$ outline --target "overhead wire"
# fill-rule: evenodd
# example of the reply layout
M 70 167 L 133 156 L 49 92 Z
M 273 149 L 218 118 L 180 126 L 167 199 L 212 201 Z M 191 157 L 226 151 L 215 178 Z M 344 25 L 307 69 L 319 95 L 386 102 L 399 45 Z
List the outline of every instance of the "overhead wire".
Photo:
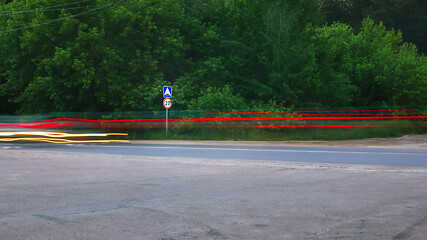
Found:
M 30 23 L 17 24 L 13 25 L 9 25 L 8 27 L 17 27 L 27 25 L 31 25 L 48 22 L 50 21 L 63 20 L 67 18 L 72 17 L 76 15 L 83 14 L 89 12 L 90 12 L 94 9 L 92 9 L 85 12 L 80 13 L 65 17 L 61 18 L 54 19 L 50 19 L 45 21 L 34 22 Z M 100 5 L 96 6 L 101 8 L 105 6 L 111 6 L 112 4 L 110 3 L 108 4 Z M 85 8 L 87 8 L 86 6 Z
M 80 0 L 82 1 L 78 1 L 69 3 L 62 4 L 51 6 L 45 7 L 48 8 L 56 8 L 60 7 L 73 5 L 86 2 L 93 1 L 95 0 Z
M 55 19 L 51 19 L 46 21 L 42 21 L 38 22 L 21 24 L 17 25 L 11 25 L 7 27 L 17 27 L 19 28 L 16 28 L 0 31 L 0 33 L 4 33 L 16 31 L 24 29 L 26 29 L 48 24 L 59 21 L 77 17 L 89 15 L 98 13 L 103 11 L 98 11 L 98 10 L 111 6 L 115 5 L 119 3 L 124 2 L 124 0 L 123 0 L 112 3 L 110 3 L 102 5 L 98 5 L 98 7 L 92 9 L 87 11 L 75 14 L 65 17 Z M 85 1 L 73 2 L 75 3 L 86 2 L 91 0 L 83 0 Z M 70 5 L 72 3 L 70 3 L 66 5 Z M 22 25 L 24 27 L 18 27 Z M 61 5 L 56 5 L 59 6 Z M 23 25 L 28 25 L 26 26 Z
M 87 6 L 83 6 L 85 7 L 73 7 L 57 9 L 44 9 L 44 8 L 28 10 L 20 11 L 13 11 L 6 13 L 0 14 L 0 16 L 7 16 L 19 14 L 23 13 L 27 13 L 44 12 L 49 12 L 63 10 L 69 10 L 78 9 L 87 8 Z
M 95 1 L 93 0 L 80 0 L 82 1 L 77 1 L 64 4 L 60 4 L 56 5 L 43 7 L 37 8 L 28 11 L 33 11 L 52 8 L 57 8 L 59 7 L 72 5 L 81 3 L 91 1 Z M 21 9 L 25 7 L 31 6 L 44 1 L 38 1 L 30 4 L 19 6 L 16 8 L 14 9 Z M 22 12 L 26 12 L 24 11 L 18 11 L 9 10 L 5 11 L 0 11 L 0 13 L 7 13 Z
M 41 2 L 44 2 L 42 1 L 38 1 L 36 2 L 24 5 L 19 6 L 14 9 L 22 9 L 20 8 L 31 6 Z M 5 12 L 10 12 L 8 11 L 0 11 L 0 13 Z

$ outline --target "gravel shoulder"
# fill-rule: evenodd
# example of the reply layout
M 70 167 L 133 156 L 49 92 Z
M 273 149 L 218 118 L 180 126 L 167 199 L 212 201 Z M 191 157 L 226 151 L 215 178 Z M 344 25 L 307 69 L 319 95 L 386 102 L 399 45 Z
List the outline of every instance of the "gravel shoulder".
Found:
M 186 145 L 219 145 L 242 146 L 302 146 L 347 147 L 360 147 L 383 148 L 391 148 L 414 149 L 427 149 L 427 134 L 422 134 L 418 135 L 408 135 L 397 138 L 374 138 L 364 139 L 348 140 L 326 141 L 202 141 L 180 140 L 169 140 L 165 141 L 155 140 L 141 140 L 131 141 L 131 143 L 138 144 L 163 144 Z

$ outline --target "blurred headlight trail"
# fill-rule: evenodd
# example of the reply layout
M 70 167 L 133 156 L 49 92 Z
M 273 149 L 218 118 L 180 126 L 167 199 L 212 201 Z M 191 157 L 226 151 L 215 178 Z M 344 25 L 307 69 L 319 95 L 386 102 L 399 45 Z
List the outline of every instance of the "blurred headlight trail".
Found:
M 257 128 L 290 128 L 294 127 L 299 128 L 321 128 L 319 127 L 328 128 L 359 128 L 378 127 L 384 127 L 386 126 L 378 125 L 256 125 Z
M 316 114 L 296 113 L 294 114 L 264 114 L 256 115 L 257 117 L 261 117 L 270 116 L 268 117 L 275 116 L 283 116 L 281 117 L 289 116 L 287 117 L 294 116 L 346 116 L 350 115 L 361 116 L 385 116 L 389 115 L 398 116 L 417 115 L 420 115 L 424 113 L 333 113 L 325 114 L 327 113 L 317 114 Z
M 75 124 L 73 123 L 62 123 L 64 124 L 58 123 L 45 123 L 41 124 L 33 123 L 18 123 L 16 124 L 0 124 L 0 127 L 10 127 L 27 128 L 31 128 L 35 129 L 44 128 L 46 129 L 51 128 L 57 128 L 69 126 L 73 126 Z
M 276 117 L 251 117 L 217 118 L 176 118 L 168 119 L 168 121 L 173 122 L 197 122 L 204 121 L 208 122 L 231 121 L 253 121 L 268 120 L 266 121 L 275 120 L 376 120 L 399 119 L 426 119 L 427 116 L 376 116 L 354 117 L 327 117 L 323 116 L 319 117 L 307 117 L 301 116 L 295 115 L 297 116 L 281 117 L 282 116 Z M 119 123 L 152 122 L 164 122 L 166 119 L 135 119 L 113 120 L 99 120 L 76 118 L 62 118 L 58 119 L 51 119 L 45 121 L 70 121 L 83 122 L 106 123 Z M 75 122 L 74 125 L 78 125 Z M 35 122 L 31 124 L 36 124 Z
M 413 111 L 427 111 L 427 109 L 388 109 L 362 110 L 353 109 L 349 110 L 304 110 L 298 111 L 294 110 L 290 111 L 268 111 L 248 112 L 208 112 L 203 114 L 247 114 L 268 113 L 297 113 L 312 112 L 310 113 L 317 112 L 384 112 L 382 111 L 388 112 L 392 111 L 392 112 Z
M 0 137 L 0 141 L 4 142 L 25 141 L 49 142 L 52 143 L 99 143 L 122 142 L 129 142 L 128 140 L 118 139 L 117 140 L 111 139 L 102 139 L 98 140 L 88 139 L 81 140 L 77 139 L 66 139 L 69 138 L 75 138 L 82 137 L 86 138 L 97 137 L 120 136 L 127 136 L 127 133 L 80 133 L 72 134 L 74 133 L 52 132 L 0 132 Z
M 427 109 L 375 109 L 311 110 L 261 111 L 219 112 L 191 111 L 174 110 L 169 112 L 168 126 L 172 129 L 182 129 L 239 128 L 243 129 L 256 128 L 367 128 L 425 128 L 427 116 Z M 7 116 L 0 118 L 0 129 L 3 133 L 1 141 L 18 141 L 24 138 L 29 139 L 42 138 L 35 141 L 48 141 L 44 138 L 57 142 L 82 141 L 87 142 L 114 141 L 100 138 L 118 139 L 116 141 L 126 141 L 124 135 L 107 133 L 111 132 L 123 132 L 128 131 L 134 139 L 138 129 L 160 129 L 165 128 L 166 119 L 163 111 L 154 111 L 152 112 L 117 112 L 95 113 L 53 113 L 49 115 L 19 116 Z M 21 132 L 19 128 L 25 128 L 26 132 Z M 89 134 L 84 132 L 99 132 Z M 60 140 L 51 140 L 54 138 L 60 138 Z
M 20 138 L 0 138 L 0 141 L 3 142 L 25 141 L 47 142 L 52 143 L 103 143 L 122 142 L 126 143 L 130 141 L 128 140 L 71 140 L 67 139 L 47 138 L 38 138 L 34 137 L 34 138 L 27 137 L 24 137 Z
M 60 138 L 65 137 L 98 137 L 117 136 L 127 136 L 127 134 L 125 133 L 79 133 L 75 134 L 71 133 L 53 132 L 0 132 L 0 136 L 6 136 L 27 135 L 43 136 L 48 137 L 56 137 Z

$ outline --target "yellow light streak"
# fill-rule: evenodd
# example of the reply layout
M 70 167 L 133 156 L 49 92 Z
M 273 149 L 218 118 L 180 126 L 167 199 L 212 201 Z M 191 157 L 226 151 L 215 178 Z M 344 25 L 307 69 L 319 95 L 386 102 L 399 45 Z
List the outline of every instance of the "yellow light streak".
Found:
M 59 138 L 64 137 L 96 137 L 117 136 L 127 136 L 127 133 L 82 133 L 74 134 L 70 133 L 54 132 L 33 132 L 29 131 L 31 132 L 0 132 L 0 136 L 6 137 L 6 136 L 27 135 L 40 136 L 51 137 L 55 137 Z
M 129 140 L 71 140 L 67 139 L 47 138 L 36 138 L 27 137 L 23 138 L 0 138 L 0 141 L 6 142 L 19 141 L 37 141 L 41 142 L 58 143 L 101 143 L 120 142 L 129 142 Z
M 25 132 L 0 132 L 0 136 L 5 138 L 0 138 L 0 142 L 26 141 L 48 142 L 51 143 L 100 143 L 123 142 L 129 142 L 129 140 L 111 140 L 107 139 L 103 140 L 77 140 L 65 139 L 68 137 L 74 138 L 77 137 L 97 137 L 120 136 L 127 136 L 127 133 L 80 133 L 72 134 L 74 133 L 52 132 L 34 132 L 29 131 Z M 17 136 L 25 136 L 23 137 L 15 137 Z

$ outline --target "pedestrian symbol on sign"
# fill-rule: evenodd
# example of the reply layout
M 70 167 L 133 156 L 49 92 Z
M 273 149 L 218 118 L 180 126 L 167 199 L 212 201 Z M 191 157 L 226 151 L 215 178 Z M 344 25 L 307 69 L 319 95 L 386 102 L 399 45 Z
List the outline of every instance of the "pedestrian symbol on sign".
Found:
M 172 96 L 172 87 L 170 86 L 164 86 L 163 89 L 163 97 L 167 98 L 171 98 Z

